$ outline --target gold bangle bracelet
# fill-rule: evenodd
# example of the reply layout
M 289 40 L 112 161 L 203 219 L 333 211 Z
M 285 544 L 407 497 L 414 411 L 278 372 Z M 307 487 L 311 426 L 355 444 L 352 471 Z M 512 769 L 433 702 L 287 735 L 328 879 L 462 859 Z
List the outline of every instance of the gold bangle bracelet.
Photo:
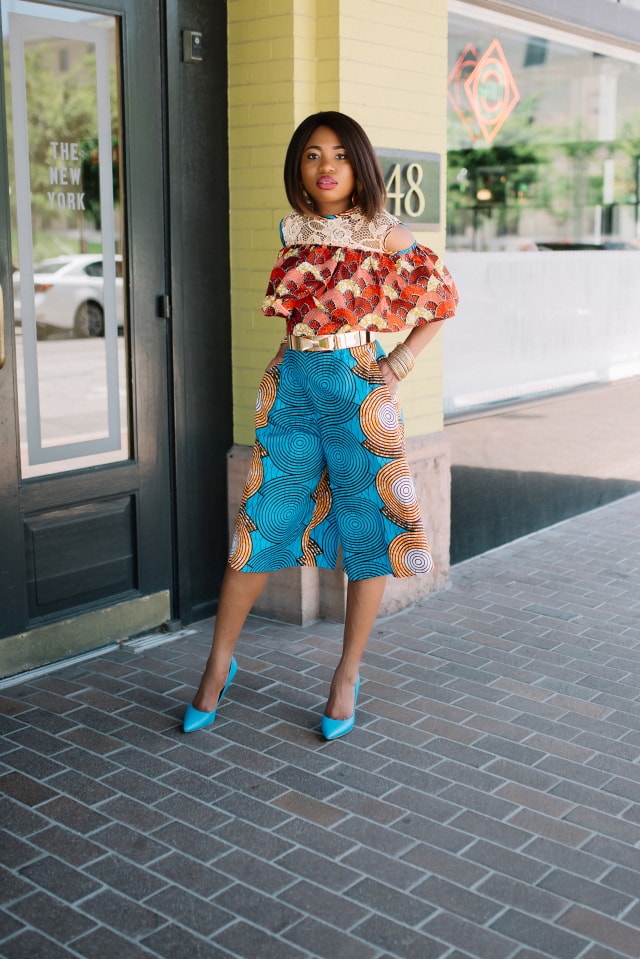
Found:
M 405 378 L 409 371 L 396 357 L 389 355 L 387 359 L 388 364 L 397 380 L 401 380 Z
M 399 358 L 403 364 L 407 367 L 407 371 L 409 372 L 413 369 L 415 362 L 415 358 L 409 347 L 404 342 L 397 345 L 392 352 L 392 355 Z
M 400 343 L 387 355 L 387 360 L 392 371 L 398 380 L 404 379 L 413 368 L 415 362 L 415 358 L 409 347 L 405 343 Z

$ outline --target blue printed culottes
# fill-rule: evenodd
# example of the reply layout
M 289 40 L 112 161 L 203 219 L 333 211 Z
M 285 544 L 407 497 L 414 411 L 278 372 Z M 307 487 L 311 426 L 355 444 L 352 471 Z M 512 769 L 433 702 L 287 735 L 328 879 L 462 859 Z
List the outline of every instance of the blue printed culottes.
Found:
M 402 420 L 397 402 L 391 397 L 376 360 L 383 352 L 378 343 L 372 342 L 355 348 L 323 352 L 286 351 L 282 364 L 265 372 L 260 385 L 256 411 L 256 442 L 234 534 L 229 563 L 233 569 L 245 572 L 261 572 L 296 566 L 335 568 L 341 546 L 343 566 L 350 581 L 391 574 L 399 578 L 429 571 L 433 565 L 404 448 Z

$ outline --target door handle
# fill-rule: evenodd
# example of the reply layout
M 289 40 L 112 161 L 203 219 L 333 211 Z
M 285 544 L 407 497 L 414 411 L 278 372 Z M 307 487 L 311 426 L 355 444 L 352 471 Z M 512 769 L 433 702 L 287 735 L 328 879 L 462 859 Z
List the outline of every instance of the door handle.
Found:
M 4 366 L 6 358 L 4 330 L 4 317 L 3 294 L 2 287 L 0 284 L 0 369 Z

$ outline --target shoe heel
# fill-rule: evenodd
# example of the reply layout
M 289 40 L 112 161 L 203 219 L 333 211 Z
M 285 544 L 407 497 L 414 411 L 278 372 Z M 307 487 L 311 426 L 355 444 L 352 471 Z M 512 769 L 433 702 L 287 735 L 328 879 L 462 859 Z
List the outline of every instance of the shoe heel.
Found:
M 183 732 L 188 733 L 208 727 L 214 723 L 219 705 L 236 675 L 238 669 L 236 660 L 232 656 L 227 681 L 221 692 L 215 709 L 209 712 L 196 709 L 193 704 L 189 704 L 186 710 L 183 720 Z
M 355 725 L 356 708 L 360 685 L 360 677 L 358 676 L 355 686 L 354 695 L 354 710 L 352 714 L 348 719 L 342 720 L 335 720 L 323 714 L 321 720 L 321 732 L 326 741 L 330 741 L 344 736 L 351 732 Z

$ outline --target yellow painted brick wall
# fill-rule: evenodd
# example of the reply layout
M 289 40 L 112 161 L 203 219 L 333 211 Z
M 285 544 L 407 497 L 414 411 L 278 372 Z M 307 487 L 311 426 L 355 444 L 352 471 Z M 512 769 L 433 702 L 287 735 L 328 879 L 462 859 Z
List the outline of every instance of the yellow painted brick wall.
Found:
M 441 191 L 443 190 L 446 140 L 447 0 L 271 0 L 262 4 L 251 0 L 227 0 L 228 16 L 231 269 L 235 443 L 248 444 L 253 441 L 253 417 L 257 384 L 268 358 L 273 355 L 283 332 L 282 320 L 264 318 L 259 310 L 278 245 L 278 222 L 288 207 L 281 178 L 284 155 L 293 128 L 308 114 L 323 109 L 338 109 L 355 117 L 364 126 L 376 147 L 440 153 L 443 158 Z M 408 436 L 424 435 L 442 429 L 442 341 L 438 337 L 420 358 L 412 375 L 402 386 Z M 443 255 L 445 222 L 437 233 L 416 233 L 418 239 Z M 396 340 L 390 337 L 382 341 L 389 349 Z
M 268 357 L 274 353 L 281 334 L 281 323 L 263 317 L 260 308 L 277 244 L 277 223 L 285 202 L 282 181 L 283 146 L 288 141 L 294 121 L 294 46 L 292 28 L 294 0 L 274 0 L 260 5 L 253 0 L 228 0 L 230 228 L 233 392 L 234 396 L 234 440 L 241 444 L 251 444 L 257 382 Z
M 447 0 L 364 0 L 341 0 L 340 29 L 340 109 L 359 119 L 376 147 L 439 153 L 442 157 L 441 180 L 441 207 L 444 211 L 447 98 Z M 421 355 L 411 376 L 402 384 L 401 391 L 407 424 L 407 436 L 418 436 L 442 429 L 442 338 L 440 334 Z M 444 256 L 445 226 L 443 217 L 442 228 L 436 232 L 415 232 L 417 239 Z M 386 349 L 390 349 L 397 339 L 380 337 Z

